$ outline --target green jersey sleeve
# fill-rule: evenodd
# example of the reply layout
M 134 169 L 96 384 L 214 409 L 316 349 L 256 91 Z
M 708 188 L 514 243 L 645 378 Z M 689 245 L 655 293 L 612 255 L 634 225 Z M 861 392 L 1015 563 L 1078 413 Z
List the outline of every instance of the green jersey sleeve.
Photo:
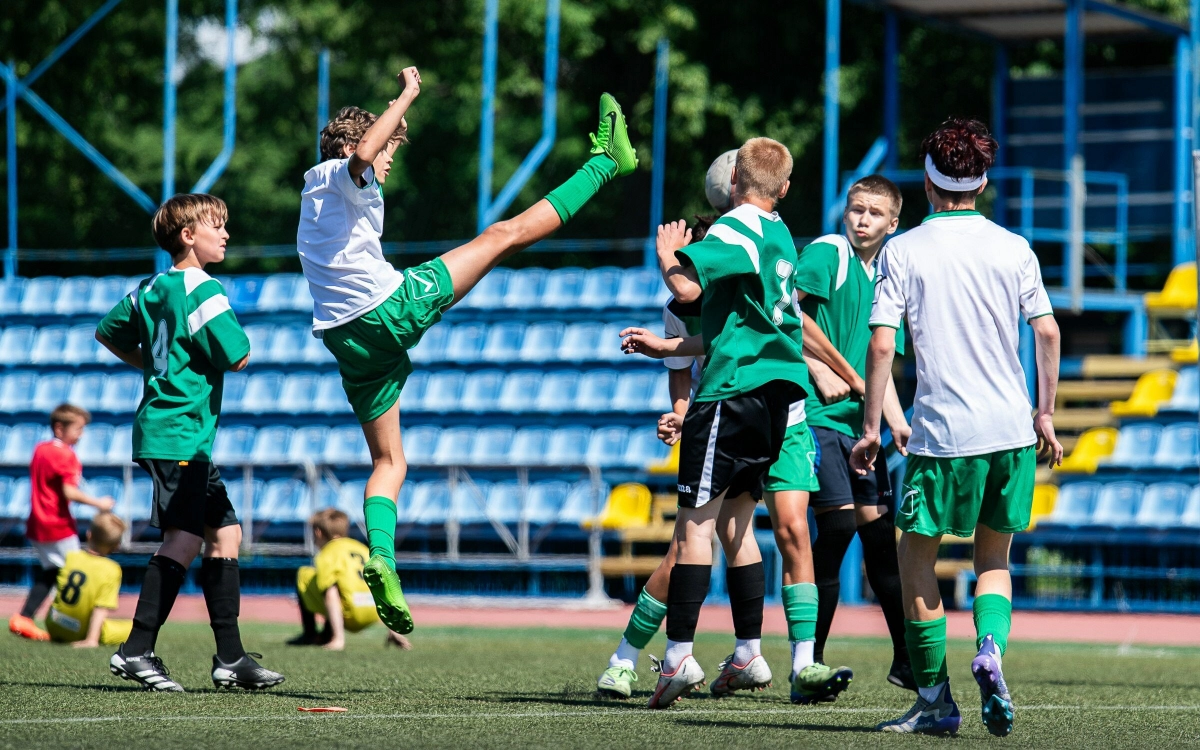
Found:
M 122 352 L 128 352 L 137 348 L 141 344 L 140 327 L 136 312 L 135 293 L 124 297 L 106 314 L 97 327 L 97 332 Z
M 903 324 L 900 327 L 896 329 L 895 344 L 895 350 L 897 355 L 902 356 L 906 353 L 905 348 L 906 337 Z
M 221 370 L 226 370 L 250 353 L 250 342 L 239 323 L 219 282 L 214 279 L 209 279 L 198 286 L 188 297 L 188 329 L 191 339 L 201 350 L 213 366 Z
M 829 300 L 836 281 L 839 264 L 838 251 L 835 246 L 827 242 L 817 242 L 804 247 L 799 254 L 796 269 L 793 275 L 793 285 L 795 289 L 809 295 Z
M 695 268 L 701 288 L 706 288 L 712 283 L 740 275 L 758 275 L 762 238 L 740 223 L 728 217 L 724 217 L 711 227 L 704 240 L 681 249 L 676 254 L 683 262 Z

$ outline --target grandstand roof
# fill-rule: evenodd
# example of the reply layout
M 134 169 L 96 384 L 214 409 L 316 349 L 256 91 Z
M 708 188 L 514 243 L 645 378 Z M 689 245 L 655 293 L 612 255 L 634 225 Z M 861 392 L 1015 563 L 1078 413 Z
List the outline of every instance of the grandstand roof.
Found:
M 1066 0 L 872 0 L 873 4 L 885 6 L 906 14 L 943 22 L 1002 42 L 1017 42 L 1062 37 L 1066 28 Z M 1174 34 L 1187 33 L 1186 26 L 1165 16 L 1111 0 L 1086 0 L 1083 22 L 1085 36 L 1134 36 L 1152 34 Z

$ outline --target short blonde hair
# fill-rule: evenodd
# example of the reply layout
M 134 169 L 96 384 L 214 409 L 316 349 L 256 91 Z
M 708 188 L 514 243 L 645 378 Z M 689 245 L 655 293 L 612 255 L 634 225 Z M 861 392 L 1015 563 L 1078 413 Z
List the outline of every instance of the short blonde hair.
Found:
M 766 137 L 757 137 L 749 140 L 738 149 L 735 166 L 737 177 L 737 189 L 741 194 L 771 201 L 777 201 L 793 170 L 793 159 L 789 151 L 782 143 Z
M 321 531 L 327 540 L 331 540 L 348 536 L 349 530 L 349 518 L 347 514 L 340 510 L 333 508 L 325 508 L 314 513 L 310 520 L 312 527 Z
M 121 518 L 110 512 L 102 512 L 95 515 L 91 521 L 90 530 L 90 545 L 97 550 L 113 550 L 119 547 L 127 525 Z
M 847 194 L 847 202 L 858 193 L 863 193 L 888 199 L 892 203 L 893 217 L 899 216 L 903 203 L 903 196 L 898 187 L 891 180 L 881 175 L 873 174 L 862 178 L 853 183 Z
M 228 221 L 228 210 L 224 201 L 217 197 L 207 194 L 179 194 L 170 198 L 159 207 L 152 220 L 152 231 L 157 245 L 174 257 L 180 254 L 185 249 L 180 239 L 180 232 L 185 228 L 194 229 L 201 222 L 214 226 L 222 225 Z
M 50 415 L 50 424 L 52 428 L 57 424 L 61 424 L 65 426 L 77 420 L 82 420 L 85 425 L 90 423 L 92 418 L 90 412 L 85 408 L 69 403 L 62 403 L 53 410 Z
M 347 106 L 338 111 L 334 117 L 321 131 L 319 140 L 322 161 L 345 158 L 344 147 L 348 145 L 356 147 L 367 131 L 377 120 L 377 115 L 355 106 Z M 408 143 L 407 126 L 402 123 L 388 140 L 397 141 L 402 145 Z

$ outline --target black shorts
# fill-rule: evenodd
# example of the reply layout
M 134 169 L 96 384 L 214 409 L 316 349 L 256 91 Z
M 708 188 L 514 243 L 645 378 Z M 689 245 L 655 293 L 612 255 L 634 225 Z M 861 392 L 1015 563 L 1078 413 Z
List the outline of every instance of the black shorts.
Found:
M 836 507 L 850 504 L 869 505 L 891 505 L 892 491 L 883 455 L 876 460 L 876 470 L 864 476 L 856 473 L 850 466 L 849 459 L 857 440 L 835 430 L 821 427 L 812 427 L 817 449 L 815 465 L 820 489 L 810 495 L 810 505 L 815 508 L 824 507 Z
M 209 462 L 156 459 L 137 459 L 137 463 L 151 475 L 154 487 L 154 498 L 150 523 L 153 527 L 165 530 L 175 528 L 203 538 L 206 526 L 214 529 L 239 524 L 238 520 L 224 484 L 215 465 Z
M 678 486 L 678 504 L 684 508 L 699 508 L 723 494 L 732 498 L 747 492 L 756 500 L 761 499 L 766 476 L 772 464 L 778 459 L 785 436 L 790 405 L 803 397 L 803 390 L 789 381 L 772 381 L 750 392 L 716 402 L 692 402 L 682 424 Z

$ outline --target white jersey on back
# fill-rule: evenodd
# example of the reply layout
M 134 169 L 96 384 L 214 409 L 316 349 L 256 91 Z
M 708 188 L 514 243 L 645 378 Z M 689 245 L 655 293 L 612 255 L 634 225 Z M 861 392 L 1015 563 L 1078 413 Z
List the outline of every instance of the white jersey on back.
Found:
M 938 457 L 972 456 L 1031 445 L 1036 442 L 1025 375 L 1019 357 L 1019 326 L 1022 315 L 1027 321 L 1054 312 L 1042 282 L 1039 264 L 1027 241 L 973 211 L 934 214 L 919 227 L 889 241 L 880 255 L 879 278 L 870 325 L 899 328 L 904 317 L 908 320 L 917 367 L 917 386 L 908 451 L 915 454 Z
M 306 172 L 297 238 L 297 249 L 314 303 L 313 318 L 314 332 L 344 324 L 370 311 L 387 299 L 403 283 L 404 275 L 384 259 L 380 239 L 383 226 L 384 206 L 381 190 L 370 167 L 362 177 L 368 184 L 361 188 L 356 185 L 347 168 L 348 159 L 323 161 Z

